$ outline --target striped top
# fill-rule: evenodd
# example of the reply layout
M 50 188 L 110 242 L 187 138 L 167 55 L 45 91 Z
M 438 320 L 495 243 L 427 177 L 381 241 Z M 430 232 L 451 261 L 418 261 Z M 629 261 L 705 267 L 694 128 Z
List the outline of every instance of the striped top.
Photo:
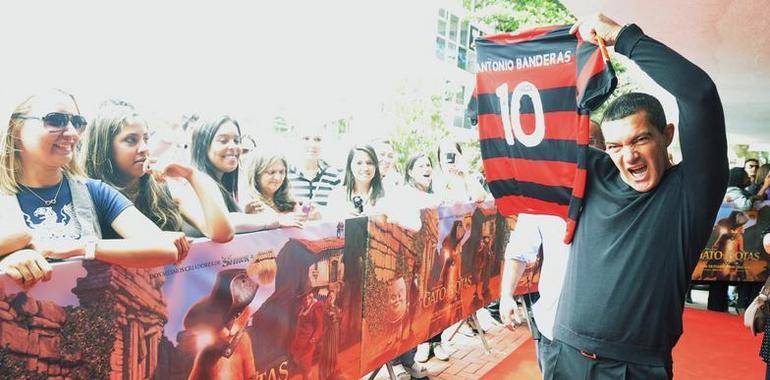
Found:
M 292 193 L 296 201 L 303 204 L 312 201 L 317 204 L 323 206 L 327 205 L 329 193 L 342 182 L 338 171 L 332 168 L 325 161 L 319 161 L 320 168 L 314 178 L 310 179 L 306 178 L 300 169 L 295 166 L 290 167 L 287 175 L 290 183 Z
M 589 138 L 589 112 L 605 101 L 615 88 L 616 80 L 613 69 L 604 59 L 598 47 L 569 34 L 569 26 L 538 28 L 515 34 L 498 34 L 476 40 L 478 56 L 478 70 L 476 78 L 476 90 L 469 106 L 469 113 L 479 127 L 480 145 L 487 182 L 501 213 L 507 215 L 522 213 L 561 216 L 567 223 L 566 243 L 571 242 L 582 203 L 586 178 L 586 160 Z

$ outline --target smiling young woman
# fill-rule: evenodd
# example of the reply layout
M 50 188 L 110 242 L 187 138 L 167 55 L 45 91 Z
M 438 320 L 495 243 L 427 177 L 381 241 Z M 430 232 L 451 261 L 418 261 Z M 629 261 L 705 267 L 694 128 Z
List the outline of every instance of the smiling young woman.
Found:
M 0 212 L 5 217 L 0 220 L 0 231 L 28 231 L 32 241 L 22 249 L 8 253 L 0 261 L 0 270 L 25 286 L 30 286 L 41 280 L 50 279 L 52 270 L 46 259 L 64 259 L 72 257 L 83 257 L 131 267 L 149 267 L 170 263 L 185 257 L 189 249 L 189 243 L 181 233 L 164 233 L 145 217 L 119 192 L 102 182 L 85 178 L 76 158 L 78 153 L 76 147 L 87 124 L 74 97 L 70 94 L 60 90 L 51 90 L 28 98 L 15 108 L 7 127 L 0 130 Z M 124 240 L 102 240 L 102 231 L 112 227 Z
M 228 116 L 221 117 L 203 122 L 195 128 L 192 134 L 192 140 L 191 161 L 196 168 L 207 175 L 217 183 L 222 198 L 227 207 L 228 219 L 237 233 L 249 232 L 284 226 L 302 227 L 300 222 L 292 222 L 287 225 L 282 225 L 275 216 L 268 213 L 248 213 L 256 210 L 243 210 L 238 206 L 239 196 L 238 186 L 240 162 L 242 151 L 241 129 L 239 123 L 234 119 Z
M 225 204 L 220 197 L 217 185 L 210 178 L 199 171 L 179 163 L 167 163 L 160 165 L 151 157 L 148 147 L 150 132 L 146 121 L 127 103 L 103 105 L 86 135 L 84 143 L 85 168 L 89 177 L 101 180 L 118 189 L 135 204 L 138 209 L 164 231 L 184 231 L 187 235 L 195 237 L 206 236 L 217 242 L 227 242 L 233 237 L 234 231 L 227 218 Z M 117 234 L 109 228 L 104 235 L 111 237 Z
M 334 189 L 329 197 L 329 202 L 327 207 L 328 213 L 341 218 L 373 214 L 383 210 L 381 206 L 385 193 L 383 186 L 377 153 L 370 145 L 358 145 L 351 149 L 347 157 L 344 180 L 341 187 Z

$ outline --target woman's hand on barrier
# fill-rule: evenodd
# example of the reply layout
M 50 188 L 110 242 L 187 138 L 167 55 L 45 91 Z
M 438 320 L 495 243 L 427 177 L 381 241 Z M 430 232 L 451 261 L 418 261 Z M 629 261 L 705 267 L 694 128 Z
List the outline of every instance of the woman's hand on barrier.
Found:
M 180 232 L 163 232 L 166 236 L 170 238 L 176 247 L 177 251 L 177 262 L 183 261 L 187 256 L 191 247 L 192 239 L 188 238 L 184 233 Z
M 5 273 L 25 289 L 33 286 L 40 281 L 49 281 L 52 277 L 52 267 L 41 254 L 34 250 L 30 249 L 25 249 L 9 254 L 0 261 L 0 271 Z
M 300 213 L 288 213 L 284 214 L 278 214 L 278 223 L 280 227 L 292 227 L 303 228 L 304 222 L 307 218 L 304 214 Z
M 265 210 L 266 209 L 266 205 L 262 201 L 258 199 L 255 199 L 250 201 L 244 205 L 244 212 L 248 214 L 256 214 L 261 212 Z

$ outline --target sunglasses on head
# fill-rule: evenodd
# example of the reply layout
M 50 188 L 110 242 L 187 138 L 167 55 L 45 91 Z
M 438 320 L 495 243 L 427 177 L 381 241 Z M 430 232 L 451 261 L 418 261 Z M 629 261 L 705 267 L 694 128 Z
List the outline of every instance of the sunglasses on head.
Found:
M 32 119 L 41 120 L 45 125 L 59 129 L 65 129 L 70 122 L 76 130 L 82 130 L 87 124 L 86 118 L 81 115 L 75 115 L 59 112 L 52 112 L 42 117 L 22 115 L 14 115 L 13 118 L 24 119 Z

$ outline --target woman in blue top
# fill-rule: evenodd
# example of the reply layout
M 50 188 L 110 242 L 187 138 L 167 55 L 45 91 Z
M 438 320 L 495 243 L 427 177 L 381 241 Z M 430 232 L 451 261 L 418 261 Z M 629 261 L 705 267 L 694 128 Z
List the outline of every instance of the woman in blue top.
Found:
M 87 124 L 74 97 L 62 90 L 54 90 L 25 99 L 13 112 L 7 127 L 0 130 L 0 214 L 0 231 L 27 231 L 32 235 L 31 243 L 22 249 L 11 252 L 0 259 L 0 270 L 25 286 L 30 286 L 42 279 L 50 279 L 52 270 L 45 258 L 61 259 L 79 257 L 132 267 L 150 267 L 171 263 L 184 258 L 189 250 L 189 243 L 182 233 L 165 233 L 143 215 L 119 192 L 100 181 L 86 179 L 76 159 L 77 153 L 76 147 Z M 108 227 L 114 229 L 124 240 L 102 240 L 101 231 Z

